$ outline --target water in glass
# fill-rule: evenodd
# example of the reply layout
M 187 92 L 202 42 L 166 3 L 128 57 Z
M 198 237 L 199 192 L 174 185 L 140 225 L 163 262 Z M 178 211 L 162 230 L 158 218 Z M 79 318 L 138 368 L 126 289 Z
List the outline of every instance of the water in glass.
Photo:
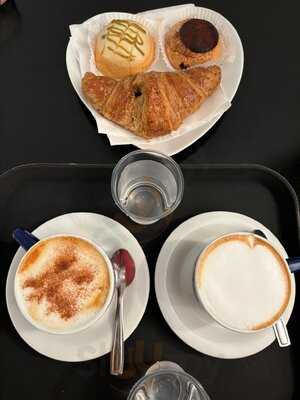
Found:
M 154 222 L 167 215 L 174 210 L 179 203 L 182 197 L 183 187 L 183 178 L 179 167 L 173 160 L 166 156 L 154 152 L 136 151 L 123 158 L 116 167 L 113 175 L 112 184 L 112 190 L 114 198 L 117 204 L 130 218 L 139 223 L 144 224 L 149 224 Z

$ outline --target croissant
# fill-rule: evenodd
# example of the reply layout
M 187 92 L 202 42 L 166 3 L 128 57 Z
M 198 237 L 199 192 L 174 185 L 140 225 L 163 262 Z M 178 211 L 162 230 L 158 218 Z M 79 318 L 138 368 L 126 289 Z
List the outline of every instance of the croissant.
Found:
M 219 84 L 221 79 L 221 69 L 217 66 L 211 66 L 207 68 L 197 67 L 180 72 L 148 72 L 118 80 L 103 76 L 97 76 L 92 73 L 86 73 L 82 80 L 82 90 L 87 99 L 98 112 L 108 119 L 131 131 L 137 135 L 146 138 L 152 138 L 167 134 L 177 129 L 185 118 L 199 108 L 206 98 L 212 94 Z

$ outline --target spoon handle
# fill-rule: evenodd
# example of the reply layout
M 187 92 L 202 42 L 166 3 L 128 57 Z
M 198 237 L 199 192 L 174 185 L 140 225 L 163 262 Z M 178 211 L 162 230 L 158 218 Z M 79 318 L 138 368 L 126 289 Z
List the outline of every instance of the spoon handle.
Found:
M 286 347 L 290 345 L 291 344 L 286 325 L 283 319 L 281 317 L 273 326 L 274 331 L 278 342 L 280 347 Z
M 110 371 L 112 375 L 120 375 L 123 373 L 124 365 L 124 355 L 123 320 L 123 295 L 124 289 L 121 285 L 117 290 L 117 302 L 115 320 L 114 332 L 113 343 L 110 361 Z

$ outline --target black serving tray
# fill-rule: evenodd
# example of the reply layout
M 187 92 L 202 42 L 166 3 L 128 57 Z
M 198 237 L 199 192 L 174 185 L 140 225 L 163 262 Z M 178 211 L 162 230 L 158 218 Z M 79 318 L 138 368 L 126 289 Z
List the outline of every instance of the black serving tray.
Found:
M 176 362 L 203 384 L 213 400 L 257 399 L 282 400 L 298 399 L 299 393 L 296 372 L 299 362 L 296 357 L 298 344 L 296 317 L 299 307 L 299 301 L 297 297 L 294 311 L 289 324 L 292 346 L 281 350 L 275 342 L 263 351 L 251 357 L 235 360 L 223 360 L 210 357 L 197 352 L 187 346 L 169 328 L 161 315 L 155 296 L 153 280 L 156 260 L 161 247 L 168 235 L 184 220 L 199 213 L 220 210 L 243 213 L 263 223 L 277 235 L 291 256 L 300 254 L 299 243 L 299 214 L 297 198 L 293 189 L 285 179 L 274 171 L 255 165 L 186 165 L 182 167 L 185 180 L 185 190 L 183 202 L 172 215 L 154 225 L 146 226 L 137 225 L 122 214 L 112 201 L 110 190 L 110 181 L 113 165 L 58 164 L 32 164 L 14 168 L 0 176 L 0 209 L 1 293 L 0 356 L 0 396 L 1 400 L 14 399 L 98 399 L 125 399 L 134 382 L 143 375 L 146 369 L 158 360 L 167 360 Z M 49 359 L 32 350 L 18 335 L 10 321 L 5 302 L 5 282 L 10 262 L 17 247 L 11 237 L 12 230 L 19 226 L 32 230 L 45 221 L 58 215 L 76 211 L 89 211 L 106 215 L 120 222 L 134 234 L 144 249 L 148 260 L 151 279 L 151 289 L 149 301 L 145 315 L 137 329 L 125 344 L 126 363 L 124 377 L 112 377 L 109 373 L 109 356 L 82 363 L 65 363 Z

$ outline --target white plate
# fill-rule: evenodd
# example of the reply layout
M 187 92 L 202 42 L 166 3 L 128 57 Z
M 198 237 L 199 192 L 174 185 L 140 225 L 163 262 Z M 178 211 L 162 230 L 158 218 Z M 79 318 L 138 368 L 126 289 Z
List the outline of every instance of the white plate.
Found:
M 187 344 L 196 350 L 211 356 L 228 359 L 245 357 L 261 351 L 273 342 L 275 338 L 272 328 L 257 333 L 245 334 L 234 332 L 224 328 L 212 319 L 196 299 L 193 288 L 192 278 L 196 259 L 206 245 L 219 236 L 238 231 L 252 231 L 259 228 L 277 249 L 283 257 L 287 258 L 287 253 L 277 238 L 263 225 L 251 218 L 240 214 L 227 212 L 211 212 L 198 215 L 181 224 L 168 238 L 162 248 L 157 261 L 155 276 L 155 289 L 158 302 L 165 319 L 173 331 Z M 286 311 L 283 316 L 286 322 L 289 320 L 294 304 L 295 296 L 295 280 L 292 276 L 292 295 Z
M 124 334 L 126 339 L 133 333 L 142 318 L 146 308 L 149 294 L 149 274 L 147 262 L 143 251 L 139 244 L 132 234 L 119 223 L 107 217 L 91 213 L 73 213 L 63 215 L 48 221 L 37 228 L 33 232 L 37 237 L 41 238 L 60 233 L 81 235 L 100 245 L 110 257 L 118 248 L 126 248 L 131 254 L 135 262 L 136 268 L 135 279 L 125 291 L 124 300 Z M 25 251 L 20 248 L 13 258 L 8 274 L 6 288 L 6 301 L 10 317 L 17 331 L 26 343 L 38 352 L 51 358 L 63 361 L 84 361 L 96 358 L 106 354 L 111 351 L 115 301 L 113 301 L 104 315 L 90 327 L 78 333 L 66 335 L 58 335 L 46 333 L 35 328 L 23 317 L 16 303 L 14 292 L 14 276 L 20 260 Z
M 146 149 L 150 149 L 160 151 L 168 155 L 173 155 L 178 153 L 188 147 L 204 135 L 222 116 L 223 112 L 221 113 L 205 124 L 198 128 L 185 133 L 180 136 L 176 136 L 169 135 L 169 138 L 165 137 L 162 141 L 158 142 L 144 141 L 140 143 L 136 140 L 134 144 L 137 148 Z M 237 32 L 230 22 L 223 17 L 226 22 L 228 30 L 229 28 L 234 42 L 235 52 L 235 60 L 231 63 L 226 63 L 222 68 L 222 88 L 230 103 L 234 97 L 239 85 L 243 71 L 244 55 L 241 40 Z M 81 100 L 96 119 L 97 113 L 86 100 L 83 95 L 81 89 L 81 77 L 78 63 L 69 40 L 66 52 L 66 63 L 69 76 L 72 84 L 74 88 Z M 165 8 L 141 13 L 143 16 L 154 20 L 161 19 L 164 14 L 168 12 L 168 8 Z M 161 59 L 161 66 L 157 69 L 163 70 L 164 63 Z M 175 7 L 169 7 L 170 11 Z

